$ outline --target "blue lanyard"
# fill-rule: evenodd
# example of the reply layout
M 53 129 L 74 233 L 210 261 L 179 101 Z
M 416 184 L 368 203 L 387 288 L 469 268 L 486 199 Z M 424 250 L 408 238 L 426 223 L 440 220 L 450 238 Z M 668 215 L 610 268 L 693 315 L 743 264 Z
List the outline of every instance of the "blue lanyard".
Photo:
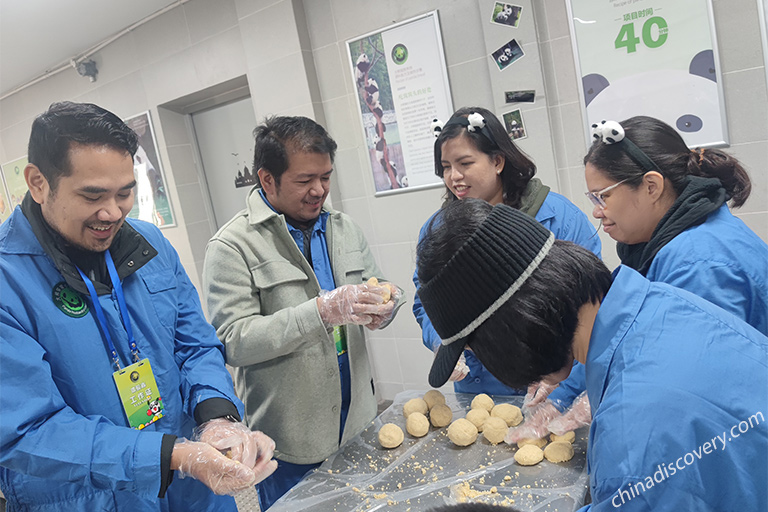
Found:
M 138 349 L 133 334 L 121 283 L 115 266 L 109 250 L 105 250 L 105 259 L 111 281 L 115 291 L 121 314 L 121 319 L 128 336 L 131 352 L 135 362 L 139 362 L 139 356 Z M 92 300 L 92 304 L 103 334 L 107 341 L 113 362 L 118 370 L 121 370 L 120 359 L 109 332 L 107 321 L 100 303 L 94 286 L 92 282 L 79 267 L 76 267 L 88 290 Z

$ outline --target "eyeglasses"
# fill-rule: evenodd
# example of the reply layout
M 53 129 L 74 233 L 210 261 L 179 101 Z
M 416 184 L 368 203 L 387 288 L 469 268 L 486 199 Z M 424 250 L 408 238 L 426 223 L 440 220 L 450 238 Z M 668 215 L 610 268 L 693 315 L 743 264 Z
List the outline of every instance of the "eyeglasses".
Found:
M 604 210 L 607 206 L 603 197 L 603 194 L 617 187 L 630 179 L 630 177 L 617 183 L 599 191 L 595 192 L 589 191 L 584 193 L 596 207 L 597 206 Z

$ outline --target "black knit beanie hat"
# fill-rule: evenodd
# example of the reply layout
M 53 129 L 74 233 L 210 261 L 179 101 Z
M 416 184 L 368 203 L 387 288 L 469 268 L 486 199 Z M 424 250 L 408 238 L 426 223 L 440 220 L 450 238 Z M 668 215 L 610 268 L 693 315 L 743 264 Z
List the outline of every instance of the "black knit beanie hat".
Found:
M 418 293 L 425 311 L 443 342 L 430 369 L 429 382 L 432 387 L 440 387 L 447 381 L 455 367 L 466 345 L 466 338 L 515 294 L 548 253 L 554 242 L 554 235 L 531 217 L 507 205 L 497 204 L 482 224 L 449 260 L 447 264 L 429 281 L 421 284 Z

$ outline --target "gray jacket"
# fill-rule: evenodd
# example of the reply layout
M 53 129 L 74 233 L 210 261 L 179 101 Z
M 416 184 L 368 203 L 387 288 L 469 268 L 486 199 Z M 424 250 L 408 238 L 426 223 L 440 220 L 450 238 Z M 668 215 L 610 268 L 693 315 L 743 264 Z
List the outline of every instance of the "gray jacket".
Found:
M 263 431 L 276 442 L 276 458 L 292 463 L 307 464 L 320 462 L 339 449 L 341 392 L 338 362 L 332 331 L 324 326 L 316 305 L 320 287 L 312 269 L 288 231 L 284 217 L 270 209 L 255 188 L 248 194 L 247 207 L 220 229 L 207 245 L 203 276 L 203 291 L 212 323 L 226 348 L 227 362 L 235 368 L 235 389 L 245 405 L 246 420 L 251 428 Z M 323 208 L 329 212 L 326 234 L 333 275 L 337 286 L 362 283 L 371 277 L 381 275 L 361 230 L 347 214 Z M 343 434 L 342 444 L 366 427 L 377 413 L 363 327 L 347 324 L 346 329 L 351 379 L 351 403 Z

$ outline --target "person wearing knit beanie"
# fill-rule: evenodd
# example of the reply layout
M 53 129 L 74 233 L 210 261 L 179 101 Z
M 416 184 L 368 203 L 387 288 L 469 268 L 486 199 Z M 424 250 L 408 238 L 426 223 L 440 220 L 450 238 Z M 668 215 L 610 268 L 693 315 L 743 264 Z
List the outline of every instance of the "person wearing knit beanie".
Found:
M 493 206 L 480 200 L 463 200 L 448 205 L 430 225 L 417 250 L 421 301 L 443 342 L 430 371 L 429 383 L 437 388 L 446 382 L 462 350 L 468 346 L 488 370 L 505 385 L 519 387 L 544 379 L 553 382 L 568 377 L 574 358 L 585 365 L 588 397 L 593 415 L 589 436 L 588 458 L 592 505 L 597 510 L 618 508 L 650 510 L 768 510 L 768 458 L 768 431 L 765 427 L 768 398 L 768 339 L 744 321 L 692 293 L 661 283 L 652 282 L 630 267 L 621 266 L 612 274 L 594 254 L 571 242 L 556 240 L 532 218 L 504 204 Z

